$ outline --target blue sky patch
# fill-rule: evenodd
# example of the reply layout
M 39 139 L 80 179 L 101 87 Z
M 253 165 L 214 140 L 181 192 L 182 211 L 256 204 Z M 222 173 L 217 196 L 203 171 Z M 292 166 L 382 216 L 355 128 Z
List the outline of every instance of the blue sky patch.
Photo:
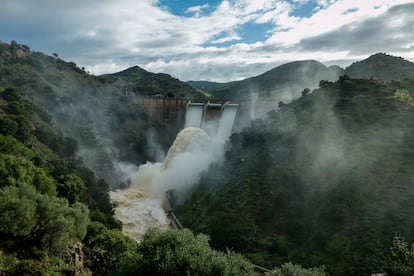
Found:
M 208 14 L 216 8 L 218 4 L 219 4 L 223 1 L 219 0 L 213 0 L 209 1 L 201 0 L 184 0 L 186 1 L 180 0 L 160 0 L 159 2 L 159 6 L 167 8 L 168 11 L 175 15 L 180 16 L 190 17 L 193 16 L 193 13 L 189 13 L 187 12 L 188 8 L 196 6 L 201 6 L 207 4 L 208 4 L 209 7 L 203 10 L 204 14 Z
M 318 6 L 317 2 L 315 0 L 311 0 L 303 4 L 294 4 L 295 6 L 293 12 L 290 14 L 297 17 L 304 17 L 308 18 L 312 16 L 314 14 L 315 10 Z
M 238 33 L 242 39 L 244 43 L 253 43 L 266 40 L 267 36 L 267 32 L 273 28 L 273 24 L 269 23 L 261 24 L 256 24 L 249 22 L 243 25 L 242 25 L 238 31 Z

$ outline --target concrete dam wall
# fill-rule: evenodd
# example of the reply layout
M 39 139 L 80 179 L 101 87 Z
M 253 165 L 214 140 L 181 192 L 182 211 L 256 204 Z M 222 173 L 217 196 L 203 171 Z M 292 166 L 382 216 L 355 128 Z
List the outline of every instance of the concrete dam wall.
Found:
M 177 132 L 186 126 L 199 127 L 211 132 L 211 129 L 217 129 L 220 121 L 214 120 L 222 116 L 231 116 L 231 111 L 237 107 L 237 112 L 235 112 L 234 124 L 231 128 L 231 132 L 240 132 L 244 127 L 249 126 L 251 121 L 257 118 L 264 117 L 267 112 L 271 110 L 277 109 L 277 103 L 270 100 L 262 100 L 250 101 L 246 100 L 238 101 L 215 101 L 195 100 L 191 101 L 187 99 L 148 98 L 142 98 L 135 101 L 138 105 L 142 106 L 152 120 L 156 121 L 165 127 L 175 129 Z
M 136 100 L 137 104 L 142 106 L 152 120 L 154 120 L 162 125 L 162 126 L 169 127 L 179 130 L 184 126 L 186 109 L 187 108 L 188 100 L 184 99 L 176 99 L 154 98 L 143 98 Z

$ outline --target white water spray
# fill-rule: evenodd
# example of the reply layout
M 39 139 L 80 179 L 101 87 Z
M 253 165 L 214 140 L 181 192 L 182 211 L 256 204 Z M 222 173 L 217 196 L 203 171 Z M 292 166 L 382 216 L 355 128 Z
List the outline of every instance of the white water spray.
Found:
M 200 103 L 190 103 L 187 108 L 185 122 L 185 128 L 189 127 L 193 127 L 200 128 L 202 124 L 204 105 Z
M 236 117 L 238 106 L 239 105 L 235 105 L 229 104 L 223 110 L 221 115 L 217 132 L 216 136 L 218 140 L 220 140 L 224 141 L 229 137 L 230 137 L 234 122 Z
M 168 190 L 173 190 L 179 201 L 184 200 L 191 187 L 198 182 L 201 172 L 206 171 L 211 163 L 220 160 L 223 154 L 225 141 L 230 135 L 237 109 L 232 106 L 226 106 L 221 115 L 218 129 L 213 137 L 200 128 L 188 127 L 184 129 L 178 134 L 163 163 L 147 163 L 140 166 L 136 172 L 131 178 L 131 186 L 127 189 L 109 193 L 111 201 L 115 206 L 115 218 L 121 222 L 125 234 L 139 241 L 148 228 L 153 227 L 164 229 L 169 228 L 169 221 L 162 207 L 163 200 Z M 186 111 L 197 117 L 193 119 L 187 112 L 186 116 L 186 124 L 201 124 L 201 119 L 199 115 L 200 107 Z

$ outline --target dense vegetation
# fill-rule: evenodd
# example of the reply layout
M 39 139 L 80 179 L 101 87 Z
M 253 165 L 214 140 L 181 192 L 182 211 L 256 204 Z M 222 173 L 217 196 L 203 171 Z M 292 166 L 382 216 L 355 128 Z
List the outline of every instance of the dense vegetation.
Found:
M 191 86 L 176 79 L 166 74 L 160 73 L 156 74 L 146 71 L 138 66 L 134 66 L 123 71 L 115 73 L 100 76 L 99 79 L 110 83 L 119 89 L 127 93 L 131 92 L 144 97 L 151 97 L 155 96 L 160 97 L 175 98 L 198 99 L 202 99 L 205 97 Z
M 1 121 L 0 148 L 0 275 L 88 275 L 92 273 L 98 275 L 255 275 L 254 266 L 242 256 L 231 252 L 221 253 L 210 249 L 206 235 L 193 235 L 189 230 L 179 231 L 163 231 L 152 230 L 147 233 L 139 245 L 133 240 L 123 235 L 113 220 L 108 198 L 108 185 L 102 180 L 97 180 L 92 172 L 82 166 L 81 161 L 74 158 L 73 150 L 77 148 L 77 143 L 60 135 L 49 122 L 45 122 L 39 115 L 48 113 L 37 107 L 29 100 L 23 97 L 19 91 L 13 88 L 0 89 L 0 117 Z M 55 140 L 63 150 L 55 151 L 43 142 Z M 300 267 L 287 264 L 282 268 L 286 271 L 308 271 Z M 39 129 L 48 129 L 47 135 L 40 140 L 36 136 Z M 309 275 L 324 275 L 323 269 L 310 270 Z M 275 269 L 275 275 L 286 275 Z M 21 105 L 21 109 L 15 110 L 15 105 Z
M 50 56 L 37 52 L 31 52 L 28 46 L 22 45 L 13 42 L 10 44 L 0 43 L 0 87 L 15 87 L 19 89 L 21 94 L 41 108 L 38 112 L 40 117 L 47 122 L 53 122 L 66 137 L 64 143 L 51 135 L 52 131 L 49 126 L 36 127 L 36 137 L 55 152 L 71 151 L 82 158 L 86 166 L 111 186 L 118 186 L 121 181 L 116 166 L 119 162 L 141 163 L 154 158 L 148 150 L 150 141 L 147 136 L 149 129 L 157 137 L 159 145 L 166 150 L 172 142 L 181 125 L 175 125 L 168 130 L 159 122 L 150 118 L 147 112 L 137 99 L 144 94 L 154 95 L 158 93 L 158 88 L 147 88 L 128 90 L 117 81 L 112 83 L 110 77 L 97 77 L 89 74 L 72 62 L 67 62 L 59 58 L 57 54 Z M 160 76 L 147 72 L 143 75 L 141 71 L 132 69 L 118 74 L 117 78 L 129 77 L 132 86 L 134 82 L 155 82 Z M 24 103 L 17 100 L 9 106 L 10 112 L 18 112 Z M 168 90 L 171 77 L 162 76 L 164 85 L 160 87 Z M 6 121 L 4 127 L 16 128 L 15 124 Z M 27 135 L 20 129 L 16 135 L 22 136 Z M 193 96 L 198 95 L 194 89 L 189 89 Z M 176 80 L 173 86 L 181 87 L 177 83 L 185 84 Z M 76 145 L 73 140 L 77 140 L 78 148 L 70 148 Z M 16 119 L 14 123 L 25 124 Z M 63 145 L 70 147 L 65 149 Z
M 50 118 L 47 112 L 35 105 L 18 90 L 10 87 L 0 89 L 0 231 L 1 235 L 0 246 L 0 272 L 18 275 L 29 273 L 39 273 L 47 271 L 86 271 L 83 266 L 76 267 L 73 257 L 77 244 L 85 237 L 90 220 L 100 221 L 108 228 L 119 228 L 113 219 L 107 193 L 109 187 L 102 181 L 98 181 L 92 172 L 82 166 L 81 162 L 73 158 L 78 147 L 76 141 L 57 132 L 50 123 Z
M 220 249 L 231 248 L 249 257 L 253 262 L 269 267 L 291 261 L 308 266 L 326 265 L 328 272 L 337 275 L 362 275 L 387 270 L 386 256 L 393 236 L 397 232 L 413 241 L 414 215 L 414 195 L 412 170 L 414 166 L 414 91 L 408 80 L 388 82 L 364 79 L 352 79 L 345 75 L 336 82 L 321 81 L 320 88 L 281 108 L 278 112 L 270 112 L 267 118 L 255 121 L 251 127 L 233 135 L 223 163 L 212 166 L 202 178 L 198 187 L 184 206 L 178 208 L 179 215 L 184 225 L 196 231 L 210 235 L 214 247 Z
M 254 275 L 253 265 L 241 256 L 233 253 L 220 253 L 210 249 L 207 237 L 202 235 L 195 236 L 189 231 L 172 231 L 162 232 L 154 230 L 147 233 L 139 246 L 135 241 L 123 235 L 112 216 L 112 208 L 107 194 L 109 187 L 104 180 L 97 179 L 93 173 L 82 165 L 81 160 L 75 157 L 79 146 L 75 140 L 63 136 L 55 128 L 47 111 L 38 107 L 16 88 L 0 88 L 0 265 L 0 275 L 72 275 L 76 274 L 85 275 L 92 273 L 99 275 L 115 274 L 120 275 L 146 275 L 150 274 L 169 275 L 195 274 L 202 275 Z
M 356 62 L 346 68 L 345 73 L 351 77 L 368 78 L 372 78 L 386 80 L 388 81 L 397 80 L 408 77 L 412 77 L 414 74 L 414 64 L 400 57 L 396 57 L 382 53 L 377 53 L 362 61 Z
M 337 82 L 321 81 L 319 89 L 303 93 L 301 98 L 270 113 L 268 118 L 255 121 L 251 127 L 232 137 L 223 163 L 213 165 L 205 175 L 191 197 L 178 211 L 185 224 L 201 234 L 194 234 L 188 230 L 149 231 L 140 244 L 123 235 L 114 219 L 107 191 L 122 180 L 116 173 L 114 161 L 126 161 L 138 164 L 150 158 L 147 131 L 153 131 L 164 149 L 170 144 L 177 130 L 167 129 L 151 119 L 145 109 L 135 101 L 138 96 L 154 94 L 163 97 L 196 97 L 194 90 L 165 75 L 154 75 L 136 67 L 110 76 L 94 77 L 71 62 L 31 51 L 29 47 L 13 42 L 9 44 L 0 43 L 0 275 L 89 275 L 255 275 L 255 266 L 244 257 L 231 251 L 241 252 L 253 262 L 266 267 L 276 267 L 267 275 L 326 275 L 326 271 L 335 275 L 357 274 L 384 271 L 392 275 L 413 275 L 414 251 L 405 239 L 413 240 L 413 158 L 414 78 L 407 75 L 389 82 L 372 79 L 352 79 L 344 75 Z M 296 69 L 287 66 L 290 76 Z M 183 88 L 186 93 L 177 95 Z

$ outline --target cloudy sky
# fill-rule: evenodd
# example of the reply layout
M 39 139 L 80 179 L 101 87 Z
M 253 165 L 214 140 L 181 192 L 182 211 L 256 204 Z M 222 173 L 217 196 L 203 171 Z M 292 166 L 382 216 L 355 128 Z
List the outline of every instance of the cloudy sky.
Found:
M 182 80 L 200 80 L 223 81 L 236 80 L 260 74 L 278 65 L 294 60 L 315 59 L 328 65 L 335 64 L 344 66 L 378 52 L 388 53 L 414 61 L 414 1 L 400 0 L 174 0 L 0 0 L 0 41 L 7 42 L 13 40 L 27 45 L 33 50 L 48 54 L 57 53 L 63 59 L 74 62 L 94 74 L 111 73 L 136 65 L 152 72 L 164 72 Z

